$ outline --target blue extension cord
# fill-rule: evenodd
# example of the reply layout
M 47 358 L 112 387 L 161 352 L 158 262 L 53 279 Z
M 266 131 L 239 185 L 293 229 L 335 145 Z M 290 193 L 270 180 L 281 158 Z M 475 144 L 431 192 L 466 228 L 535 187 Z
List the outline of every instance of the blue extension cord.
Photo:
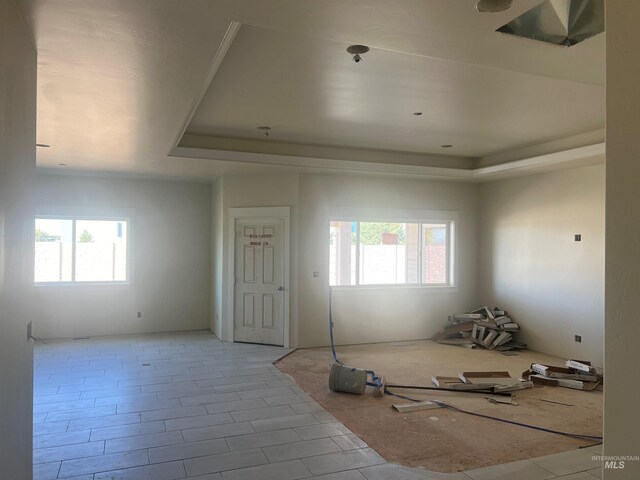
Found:
M 579 439 L 590 440 L 595 440 L 602 441 L 604 437 L 569 433 L 505 419 L 468 411 L 459 408 L 437 400 L 430 400 L 444 408 L 447 408 L 462 413 L 505 423 L 524 427 L 540 431 Z M 329 290 L 329 329 L 332 353 L 335 361 L 340 364 L 344 365 L 337 357 L 335 349 L 333 330 L 334 325 L 332 315 L 332 288 L 330 285 Z M 379 388 L 382 386 L 380 377 L 376 375 L 373 370 L 366 370 L 367 374 L 371 376 L 371 381 L 367 381 L 367 385 Z M 391 392 L 385 386 L 384 393 L 388 395 L 415 402 L 423 401 Z

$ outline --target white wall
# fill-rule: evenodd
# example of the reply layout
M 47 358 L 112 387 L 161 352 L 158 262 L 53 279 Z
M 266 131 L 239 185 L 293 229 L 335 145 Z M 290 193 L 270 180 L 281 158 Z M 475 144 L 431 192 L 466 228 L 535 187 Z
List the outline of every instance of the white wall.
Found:
M 507 310 L 521 326 L 520 339 L 525 341 L 534 350 L 559 356 L 590 360 L 602 366 L 603 356 L 604 305 L 604 165 L 597 165 L 482 184 L 481 195 L 479 277 L 479 298 L 481 302 Z M 576 343 L 573 337 L 577 334 L 582 336 L 582 343 Z M 574 234 L 582 234 L 582 242 L 574 241 Z
M 222 333 L 222 321 L 223 315 L 222 310 L 223 300 L 223 268 L 224 264 L 223 239 L 224 232 L 223 223 L 224 219 L 223 198 L 224 179 L 220 178 L 213 182 L 212 187 L 212 263 L 211 273 L 212 279 L 211 310 L 210 328 L 216 336 L 221 337 Z
M 605 455 L 639 455 L 640 410 L 637 405 L 640 394 L 640 371 L 638 367 L 638 340 L 640 336 L 640 322 L 638 318 L 640 307 L 640 192 L 638 184 L 640 177 L 640 144 L 637 139 L 640 128 L 640 65 L 638 59 L 640 4 L 637 0 L 610 0 L 605 3 L 607 27 L 607 110 L 606 219 L 605 365 L 609 373 L 605 385 Z M 607 480 L 640 479 L 640 461 L 626 462 L 624 469 L 605 469 L 603 478 Z
M 291 223 L 291 306 L 290 340 L 292 346 L 303 347 L 328 345 L 328 284 L 329 254 L 328 241 L 329 217 L 335 209 L 382 208 L 408 211 L 423 210 L 455 210 L 459 216 L 459 281 L 457 290 L 436 293 L 420 288 L 343 290 L 334 295 L 334 318 L 336 322 L 336 340 L 339 344 L 376 342 L 430 337 L 440 329 L 451 312 L 467 309 L 475 305 L 476 248 L 478 186 L 468 184 L 368 177 L 304 174 L 284 174 L 271 176 L 227 176 L 223 183 L 223 249 L 217 253 L 223 257 L 223 279 L 227 279 L 229 271 L 228 252 L 229 208 L 242 207 L 291 206 L 292 210 Z M 232 332 L 228 327 L 233 311 L 228 301 L 229 283 L 223 281 L 221 334 L 223 339 L 232 340 Z M 317 279 L 312 276 L 315 271 L 321 273 Z
M 298 174 L 292 173 L 284 173 L 279 175 L 229 176 L 225 177 L 222 190 L 223 236 L 223 248 L 219 253 L 222 257 L 221 261 L 222 265 L 222 321 L 220 338 L 227 340 L 232 340 L 233 332 L 231 328 L 233 313 L 233 307 L 228 301 L 231 287 L 228 282 L 230 265 L 228 254 L 230 248 L 228 231 L 229 227 L 229 208 L 254 207 L 291 207 L 291 237 L 290 292 L 290 346 L 297 346 L 298 327 L 297 307 L 298 289 L 297 273 L 298 217 Z
M 31 196 L 35 174 L 36 110 L 36 52 L 28 32 L 12 0 L 0 0 L 0 391 L 0 476 L 7 479 L 28 480 L 32 479 L 32 427 L 33 343 L 27 339 L 27 325 L 32 319 L 31 279 L 33 274 L 33 232 Z
M 328 281 L 329 259 L 328 236 L 329 220 L 331 216 L 349 209 L 389 209 L 407 212 L 408 216 L 415 210 L 452 210 L 458 213 L 458 275 L 456 291 L 436 292 L 423 288 L 368 288 L 333 290 L 333 316 L 335 324 L 335 339 L 337 344 L 362 343 L 429 338 L 443 327 L 449 314 L 474 307 L 476 294 L 476 254 L 478 187 L 470 184 L 387 178 L 327 175 L 300 175 L 299 240 L 299 347 L 327 345 L 329 341 L 328 329 L 329 299 Z M 313 272 L 319 272 L 319 278 L 313 278 Z
M 101 285 L 39 286 L 35 287 L 36 320 L 34 324 L 34 335 L 45 338 L 52 338 L 205 329 L 210 328 L 212 203 L 210 184 L 161 181 L 112 179 L 39 174 L 37 183 L 36 206 L 38 213 L 88 213 L 131 216 L 130 284 L 126 285 Z M 137 312 L 142 312 L 142 317 L 137 319 Z

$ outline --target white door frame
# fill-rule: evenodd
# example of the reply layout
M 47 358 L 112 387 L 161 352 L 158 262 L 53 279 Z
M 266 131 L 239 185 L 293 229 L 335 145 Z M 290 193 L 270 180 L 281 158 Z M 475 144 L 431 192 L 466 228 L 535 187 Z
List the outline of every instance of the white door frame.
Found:
M 251 219 L 267 219 L 272 218 L 284 220 L 284 278 L 283 285 L 284 289 L 283 310 L 284 323 L 283 328 L 284 332 L 283 345 L 285 348 L 289 348 L 289 329 L 290 279 L 290 207 L 249 207 L 245 208 L 229 208 L 228 251 L 228 295 L 227 300 L 229 307 L 229 313 L 227 321 L 228 332 L 230 332 L 230 337 L 234 341 L 235 326 L 234 322 L 235 316 L 235 304 L 234 300 L 235 294 L 235 227 L 236 219 L 250 218 Z

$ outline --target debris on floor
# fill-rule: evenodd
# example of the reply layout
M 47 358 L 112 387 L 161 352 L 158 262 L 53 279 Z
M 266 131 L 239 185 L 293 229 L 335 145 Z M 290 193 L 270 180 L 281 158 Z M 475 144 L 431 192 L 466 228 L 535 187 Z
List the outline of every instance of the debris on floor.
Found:
M 432 377 L 433 384 L 440 388 L 444 388 L 463 391 L 488 390 L 496 393 L 505 392 L 509 392 L 526 389 L 533 388 L 533 383 L 530 381 L 511 377 L 508 371 L 489 371 L 487 372 L 460 372 L 457 377 L 448 377 L 436 376 Z
M 495 404 L 504 404 L 518 406 L 519 404 L 515 401 L 514 401 L 512 397 L 486 397 L 489 402 Z
M 435 402 L 431 401 L 424 401 L 422 402 L 418 402 L 407 404 L 395 404 L 391 406 L 396 410 L 401 413 L 423 410 L 427 409 L 442 408 L 442 406 Z
M 574 406 L 574 404 L 552 400 L 547 399 L 539 398 L 539 400 L 544 402 L 549 403 L 557 404 L 570 407 Z
M 449 323 L 442 332 L 433 337 L 434 341 L 444 344 L 457 345 L 467 348 L 473 348 L 479 347 L 502 352 L 515 349 L 526 349 L 526 344 L 516 341 L 514 337 L 520 326 L 510 318 L 507 312 L 496 307 L 492 310 L 485 306 L 467 313 L 457 313 L 449 317 Z
M 529 370 L 523 372 L 523 378 L 531 380 L 534 385 L 539 385 L 570 388 L 573 389 L 590 391 L 595 389 L 601 384 L 603 379 L 601 370 L 594 367 L 587 361 L 569 359 L 566 363 L 565 367 L 554 366 L 537 363 L 532 363 Z

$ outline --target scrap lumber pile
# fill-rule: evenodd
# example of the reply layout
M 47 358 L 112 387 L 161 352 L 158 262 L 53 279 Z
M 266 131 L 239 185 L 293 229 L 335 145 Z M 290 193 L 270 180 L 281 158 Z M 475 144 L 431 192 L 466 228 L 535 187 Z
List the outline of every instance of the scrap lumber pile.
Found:
M 535 385 L 541 385 L 557 387 L 562 387 L 590 391 L 595 389 L 602 383 L 602 371 L 592 366 L 590 362 L 586 361 L 569 359 L 564 367 L 553 366 L 536 363 L 531 364 L 530 369 L 522 373 L 524 378 L 530 380 Z
M 433 384 L 439 388 L 466 391 L 488 391 L 496 393 L 509 392 L 526 389 L 533 388 L 533 382 L 527 379 L 512 378 L 508 371 L 489 371 L 487 372 L 460 372 L 457 377 L 434 376 L 432 379 Z
M 457 313 L 449 317 L 449 323 L 442 332 L 433 337 L 436 342 L 446 344 L 462 346 L 468 348 L 480 347 L 500 351 L 526 348 L 526 344 L 516 341 L 514 337 L 520 326 L 510 318 L 506 312 L 496 307 L 492 310 L 485 306 L 479 309 L 465 313 Z

